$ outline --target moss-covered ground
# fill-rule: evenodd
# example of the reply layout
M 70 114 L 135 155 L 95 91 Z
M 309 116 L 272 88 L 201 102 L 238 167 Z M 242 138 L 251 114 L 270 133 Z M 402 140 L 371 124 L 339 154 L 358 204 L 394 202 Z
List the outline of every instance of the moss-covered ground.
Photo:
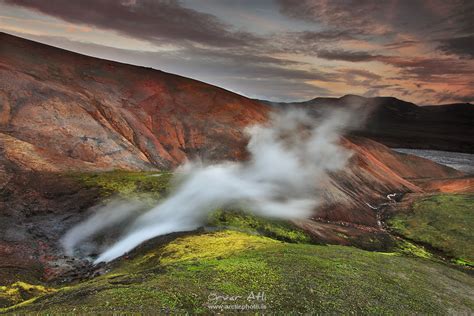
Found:
M 226 228 L 270 237 L 275 239 L 292 243 L 311 243 L 312 239 L 310 235 L 289 222 L 281 220 L 269 219 L 262 218 L 257 216 L 245 213 L 241 211 L 217 210 L 209 215 L 207 225 L 211 227 L 220 228 Z
M 52 289 L 45 287 L 29 295 L 15 285 L 0 288 L 0 296 L 18 304 L 8 308 L 0 309 L 0 313 L 104 313 L 187 313 L 236 312 L 239 308 L 249 308 L 248 313 L 300 313 L 413 314 L 439 314 L 454 313 L 469 314 L 474 312 L 474 279 L 468 270 L 459 270 L 434 259 L 429 251 L 412 241 L 399 239 L 392 252 L 372 252 L 353 247 L 316 245 L 310 236 L 288 222 L 264 219 L 238 211 L 217 210 L 209 215 L 208 226 L 210 231 L 190 233 L 165 243 L 151 243 L 128 258 L 123 258 L 112 264 L 104 275 L 82 282 Z M 154 203 L 166 194 L 171 174 L 114 171 L 100 174 L 76 174 L 70 175 L 85 185 L 99 188 L 104 199 L 115 197 L 149 199 L 150 203 Z M 456 205 L 466 198 L 456 196 L 451 204 Z M 453 218 L 439 217 L 446 222 Z
M 438 194 L 422 198 L 414 202 L 409 212 L 399 213 L 391 218 L 388 222 L 389 226 L 397 233 L 416 242 L 420 242 L 431 246 L 445 253 L 457 263 L 474 266 L 474 195 L 470 194 Z
M 116 170 L 114 171 L 95 173 L 71 173 L 68 176 L 79 182 L 84 186 L 98 188 L 102 197 L 105 199 L 112 198 L 139 199 L 142 201 L 155 202 L 163 197 L 169 187 L 172 174 L 171 172 L 141 172 Z
M 44 285 L 34 285 L 19 281 L 7 286 L 0 286 L 0 306 L 6 306 L 15 305 L 33 298 L 40 296 L 44 294 L 51 293 L 55 291 L 55 289 L 43 286 Z
M 73 311 L 79 313 L 120 312 L 157 312 L 161 311 L 203 313 L 208 313 L 216 307 L 243 305 L 264 308 L 266 312 L 356 313 L 422 314 L 471 313 L 474 308 L 474 301 L 471 294 L 474 289 L 474 279 L 466 274 L 439 263 L 424 259 L 407 257 L 399 254 L 371 252 L 349 247 L 287 243 L 264 237 L 233 231 L 220 231 L 184 236 L 133 259 L 123 260 L 108 274 L 80 284 L 60 289 L 55 293 L 42 296 L 35 301 L 9 311 L 23 312 L 65 313 Z

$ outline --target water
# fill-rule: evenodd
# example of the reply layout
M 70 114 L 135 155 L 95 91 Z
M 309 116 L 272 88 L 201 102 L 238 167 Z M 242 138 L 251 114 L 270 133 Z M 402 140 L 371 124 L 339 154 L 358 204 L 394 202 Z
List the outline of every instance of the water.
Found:
M 463 153 L 442 151 L 434 150 L 414 149 L 402 148 L 391 148 L 398 152 L 410 154 L 414 155 L 431 160 L 437 163 L 442 164 L 467 173 L 474 174 L 474 154 Z

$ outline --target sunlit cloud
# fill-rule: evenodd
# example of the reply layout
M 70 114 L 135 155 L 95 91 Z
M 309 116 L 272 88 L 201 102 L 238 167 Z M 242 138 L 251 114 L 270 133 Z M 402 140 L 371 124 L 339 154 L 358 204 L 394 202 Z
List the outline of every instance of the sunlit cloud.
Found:
M 241 3 L 209 0 L 175 1 L 145 0 L 123 1 L 104 0 L 100 1 L 86 0 L 81 2 L 20 0 L 0 0 L 0 29 L 6 32 L 93 56 L 155 68 L 204 81 L 255 98 L 270 99 L 274 101 L 306 100 L 319 96 L 341 96 L 347 94 L 358 94 L 366 96 L 388 95 L 423 104 L 433 104 L 441 102 L 472 102 L 474 66 L 473 28 L 474 3 L 462 0 L 449 2 L 439 0 L 425 1 L 364 1 L 282 0 Z

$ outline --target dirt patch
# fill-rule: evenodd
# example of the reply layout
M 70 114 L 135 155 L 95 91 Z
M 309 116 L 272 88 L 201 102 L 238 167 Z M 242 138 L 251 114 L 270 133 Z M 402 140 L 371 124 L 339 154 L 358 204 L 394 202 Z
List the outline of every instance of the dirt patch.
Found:
M 56 174 L 16 170 L 9 170 L 11 176 L 0 191 L 0 285 L 5 285 L 21 280 L 32 282 L 48 281 L 54 279 L 66 269 L 70 269 L 79 263 L 65 260 L 58 241 L 65 231 L 84 217 L 85 211 L 99 201 L 99 191 L 94 188 L 87 188 L 66 176 Z
M 474 193 L 474 176 L 468 176 L 464 177 L 445 179 L 438 179 L 422 180 L 412 181 L 415 183 L 426 191 L 431 192 L 456 193 Z

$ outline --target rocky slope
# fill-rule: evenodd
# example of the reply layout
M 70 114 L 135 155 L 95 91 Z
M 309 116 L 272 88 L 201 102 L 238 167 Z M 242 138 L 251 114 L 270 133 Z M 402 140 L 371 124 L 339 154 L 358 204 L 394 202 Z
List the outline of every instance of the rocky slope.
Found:
M 0 33 L 0 144 L 5 157 L 26 169 L 57 171 L 72 170 L 86 170 L 167 168 L 175 166 L 187 158 L 220 159 L 242 157 L 245 140 L 241 132 L 245 125 L 265 121 L 267 106 L 211 85 L 156 70 L 92 58 Z
M 384 97 L 366 98 L 354 95 L 347 95 L 340 98 L 316 98 L 305 102 L 289 103 L 275 103 L 264 101 L 263 102 L 278 108 L 298 107 L 306 109 L 317 115 L 322 111 L 329 108 L 356 108 L 365 113 L 367 117 L 366 122 L 354 131 L 355 135 L 364 136 L 382 143 L 390 147 L 432 149 L 459 152 L 474 153 L 474 146 L 472 140 L 474 136 L 474 105 L 467 103 L 452 104 L 431 106 L 421 106 L 391 97 Z

